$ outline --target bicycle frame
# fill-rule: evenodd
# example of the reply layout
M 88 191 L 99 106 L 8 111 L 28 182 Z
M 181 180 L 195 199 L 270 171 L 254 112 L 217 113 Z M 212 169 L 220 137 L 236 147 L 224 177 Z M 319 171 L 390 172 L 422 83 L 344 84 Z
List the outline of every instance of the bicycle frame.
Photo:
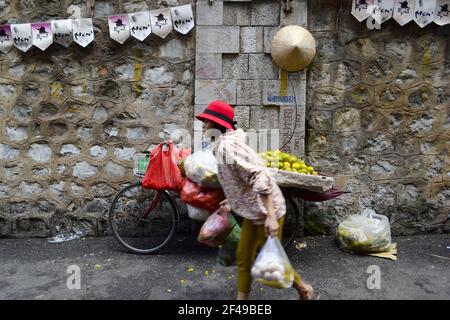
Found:
M 156 207 L 161 197 L 162 193 L 161 191 L 158 191 L 155 195 L 150 206 L 146 209 L 143 216 L 142 215 L 142 219 L 146 219 L 149 215 Z

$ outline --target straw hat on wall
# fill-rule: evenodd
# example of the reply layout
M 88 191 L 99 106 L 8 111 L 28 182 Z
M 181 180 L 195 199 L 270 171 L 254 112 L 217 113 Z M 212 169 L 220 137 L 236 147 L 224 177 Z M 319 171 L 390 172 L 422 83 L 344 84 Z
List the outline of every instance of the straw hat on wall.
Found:
M 275 35 L 272 41 L 271 48 L 271 53 L 273 61 L 282 69 L 291 72 L 299 71 L 307 67 L 312 61 L 316 52 L 316 44 L 313 36 L 308 30 L 302 27 L 294 25 L 290 25 L 282 28 Z

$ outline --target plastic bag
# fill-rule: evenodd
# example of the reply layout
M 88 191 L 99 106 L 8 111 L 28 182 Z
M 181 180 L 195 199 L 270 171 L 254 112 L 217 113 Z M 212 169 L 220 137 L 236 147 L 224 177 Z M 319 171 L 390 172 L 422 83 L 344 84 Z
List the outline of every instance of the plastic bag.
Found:
M 222 189 L 206 188 L 200 186 L 191 181 L 191 180 L 187 178 L 183 181 L 183 185 L 180 196 L 182 201 L 193 206 L 204 209 L 208 210 L 212 212 L 216 211 L 220 206 L 220 202 L 225 199 Z
M 372 209 L 366 209 L 359 215 L 354 215 L 349 217 L 339 224 L 337 231 L 337 240 L 342 248 L 357 252 L 380 252 L 389 251 L 391 244 L 391 233 L 389 221 L 386 216 L 376 214 Z
M 199 221 L 205 221 L 211 215 L 210 211 L 189 205 L 190 204 L 187 204 L 188 214 L 189 218 Z
M 236 221 L 232 214 L 230 216 L 230 222 L 235 225 L 233 229 L 226 239 L 223 245 L 219 249 L 217 260 L 220 265 L 225 266 L 230 266 L 234 264 L 236 257 L 237 246 L 238 246 L 240 239 L 241 232 L 241 228 Z
M 216 247 L 223 244 L 230 233 L 235 226 L 230 220 L 231 214 L 220 209 L 215 212 L 209 216 L 202 226 L 199 233 L 198 240 L 201 243 L 208 245 L 212 247 Z
M 201 186 L 211 188 L 220 188 L 220 184 L 217 175 L 218 170 L 217 167 L 217 161 L 215 157 L 212 152 L 206 151 L 198 151 L 188 156 L 184 162 L 184 167 L 186 175 L 188 178 Z
M 142 182 L 142 188 L 161 190 L 169 190 L 180 191 L 182 184 L 182 179 L 180 171 L 177 165 L 181 154 L 180 150 L 174 146 L 170 140 L 166 149 L 163 143 L 159 144 L 156 148 L 151 151 L 150 163 L 147 169 Z
M 261 283 L 279 289 L 292 287 L 294 279 L 294 270 L 278 238 L 279 237 L 269 237 L 257 257 L 251 270 L 251 275 Z

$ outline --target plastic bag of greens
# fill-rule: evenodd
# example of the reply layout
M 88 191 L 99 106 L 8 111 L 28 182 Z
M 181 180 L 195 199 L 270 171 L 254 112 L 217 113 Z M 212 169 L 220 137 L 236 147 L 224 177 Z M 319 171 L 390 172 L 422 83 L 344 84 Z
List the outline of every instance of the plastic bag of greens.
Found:
M 217 161 L 215 157 L 212 152 L 208 151 L 198 151 L 188 156 L 184 162 L 184 167 L 186 175 L 189 179 L 201 186 L 211 188 L 220 188 L 220 184 L 217 177 Z
M 386 216 L 377 214 L 371 209 L 366 209 L 359 215 L 354 215 L 349 217 L 339 224 L 337 231 L 337 240 L 341 247 L 341 248 L 357 252 L 382 252 L 389 251 L 391 244 L 391 233 L 389 221 Z
M 252 267 L 251 272 L 252 276 L 257 279 L 260 283 L 279 289 L 292 287 L 294 279 L 294 270 L 278 238 L 279 237 L 269 237 L 265 244 L 258 255 Z
M 232 215 L 230 217 L 230 222 L 236 226 L 233 229 L 226 239 L 223 245 L 219 249 L 217 260 L 220 265 L 224 266 L 230 266 L 234 264 L 236 257 L 236 253 L 240 238 L 241 228 Z

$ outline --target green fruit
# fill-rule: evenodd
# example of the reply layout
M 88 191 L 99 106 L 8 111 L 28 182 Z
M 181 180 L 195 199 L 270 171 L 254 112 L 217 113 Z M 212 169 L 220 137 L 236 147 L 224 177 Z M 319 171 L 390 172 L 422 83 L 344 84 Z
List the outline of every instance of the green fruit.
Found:
M 270 166 L 270 167 L 274 168 L 278 168 L 278 164 L 274 162 L 272 162 Z
M 289 155 L 288 162 L 290 162 L 291 164 L 297 162 L 298 158 L 296 156 L 292 155 L 290 157 Z
M 298 163 L 293 163 L 291 166 L 291 168 L 296 169 L 296 170 L 300 169 L 300 164 Z

